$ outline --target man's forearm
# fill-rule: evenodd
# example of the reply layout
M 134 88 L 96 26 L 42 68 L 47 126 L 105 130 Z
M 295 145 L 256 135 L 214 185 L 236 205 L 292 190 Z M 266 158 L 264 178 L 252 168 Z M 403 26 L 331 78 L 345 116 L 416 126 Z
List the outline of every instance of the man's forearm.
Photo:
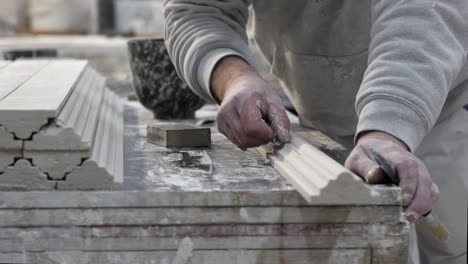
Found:
M 240 0 L 225 1 L 221 0 L 164 0 L 165 30 L 165 40 L 171 59 L 179 74 L 189 85 L 194 92 L 207 100 L 213 100 L 210 90 L 209 79 L 215 65 L 224 57 L 234 55 L 241 57 L 253 64 L 254 60 L 249 48 L 245 28 L 248 16 L 248 6 L 250 1 Z
M 258 75 L 255 69 L 251 66 L 243 59 L 237 56 L 227 56 L 220 60 L 213 71 L 211 76 L 210 87 L 211 91 L 218 103 L 222 102 L 228 88 L 233 86 L 233 82 L 238 81 L 243 78 L 254 75 Z

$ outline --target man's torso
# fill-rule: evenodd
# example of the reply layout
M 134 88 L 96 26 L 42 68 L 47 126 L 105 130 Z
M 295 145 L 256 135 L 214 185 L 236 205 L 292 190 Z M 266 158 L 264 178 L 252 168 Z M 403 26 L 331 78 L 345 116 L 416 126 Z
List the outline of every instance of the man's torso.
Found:
M 329 134 L 337 136 L 348 136 L 354 134 L 357 121 L 357 117 L 354 108 L 355 98 L 361 84 L 368 62 L 368 54 L 372 25 L 372 8 L 370 0 L 361 1 L 357 4 L 351 1 L 308 0 L 288 1 L 280 1 L 254 0 L 252 4 L 254 13 L 253 24 L 255 39 L 260 49 L 272 66 L 272 71 L 282 82 L 288 96 L 296 108 L 304 125 L 313 126 Z M 458 79 L 452 86 L 457 88 L 452 91 L 442 112 L 442 117 L 458 109 L 451 109 L 450 104 L 459 105 L 455 101 L 468 99 L 468 68 L 466 64 Z

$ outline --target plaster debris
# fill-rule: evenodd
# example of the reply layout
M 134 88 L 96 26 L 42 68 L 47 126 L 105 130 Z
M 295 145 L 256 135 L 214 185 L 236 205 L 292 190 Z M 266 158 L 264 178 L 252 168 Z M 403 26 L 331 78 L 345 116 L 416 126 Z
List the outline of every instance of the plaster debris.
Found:
M 192 256 L 193 256 L 193 248 L 194 246 L 192 240 L 188 237 L 184 237 L 181 241 L 175 258 L 172 263 L 173 264 L 187 264 Z

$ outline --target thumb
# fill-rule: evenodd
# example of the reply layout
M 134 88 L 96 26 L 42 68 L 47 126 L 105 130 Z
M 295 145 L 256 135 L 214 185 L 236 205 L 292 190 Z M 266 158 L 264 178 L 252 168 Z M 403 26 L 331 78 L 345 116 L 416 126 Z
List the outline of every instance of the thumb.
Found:
M 376 161 L 375 161 L 368 156 L 366 152 L 359 147 L 357 147 L 352 151 L 350 155 L 347 159 L 344 166 L 361 177 L 369 184 L 377 184 L 385 182 L 385 174 Z

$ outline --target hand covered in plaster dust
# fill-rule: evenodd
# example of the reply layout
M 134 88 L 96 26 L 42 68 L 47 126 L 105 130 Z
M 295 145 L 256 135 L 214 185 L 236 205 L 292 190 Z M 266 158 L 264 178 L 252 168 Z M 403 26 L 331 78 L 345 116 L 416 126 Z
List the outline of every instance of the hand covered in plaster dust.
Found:
M 262 145 L 272 141 L 274 137 L 281 142 L 289 142 L 290 138 L 289 132 L 290 128 L 290 123 L 283 105 L 280 99 L 269 84 L 259 76 L 257 72 L 241 58 L 231 56 L 221 60 L 216 67 L 212 75 L 211 82 L 211 88 L 214 95 L 220 103 L 220 107 L 217 118 L 218 130 L 242 150 Z
M 414 213 L 418 215 L 424 215 L 430 212 L 439 195 L 439 191 L 437 185 L 433 182 L 428 170 L 421 160 L 409 151 L 406 145 L 396 138 L 388 134 L 381 132 L 368 132 L 360 137 L 355 147 L 345 162 L 345 166 L 352 171 L 362 177 L 370 184 L 380 184 L 388 182 L 383 171 L 372 156 L 370 149 L 373 149 L 381 154 L 389 163 L 395 167 L 400 178 L 400 185 L 402 189 L 402 205 L 406 213 L 407 220 L 412 223 L 416 220 Z

